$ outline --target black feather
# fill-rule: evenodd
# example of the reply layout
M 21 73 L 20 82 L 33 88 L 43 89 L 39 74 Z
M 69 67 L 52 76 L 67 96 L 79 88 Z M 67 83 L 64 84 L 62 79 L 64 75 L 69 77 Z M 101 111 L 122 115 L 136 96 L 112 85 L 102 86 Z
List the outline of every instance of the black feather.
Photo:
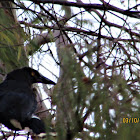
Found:
M 43 76 L 37 71 L 33 69 L 28 67 L 23 67 L 25 68 L 15 70 L 6 75 L 6 79 L 0 85 L 0 122 L 10 129 L 15 130 L 20 130 L 20 127 L 16 127 L 16 123 L 13 126 L 13 120 L 17 120 L 15 122 L 19 122 L 21 125 L 22 129 L 24 129 L 24 127 L 28 127 L 33 130 L 34 133 L 38 134 L 43 132 L 44 131 L 45 133 L 45 129 L 44 125 L 41 120 L 38 119 L 38 120 L 32 118 L 32 115 L 35 113 L 37 106 L 36 96 L 31 86 L 32 86 L 33 83 L 39 83 L 51 84 L 55 84 L 54 82 Z

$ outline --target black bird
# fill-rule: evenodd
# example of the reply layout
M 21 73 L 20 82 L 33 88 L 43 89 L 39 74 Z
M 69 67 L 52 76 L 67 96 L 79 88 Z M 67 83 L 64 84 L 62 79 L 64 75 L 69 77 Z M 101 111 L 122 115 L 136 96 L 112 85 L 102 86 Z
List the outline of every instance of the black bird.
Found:
M 7 74 L 6 78 L 0 85 L 0 122 L 10 129 L 15 130 L 21 130 L 27 128 L 25 127 L 29 127 L 35 134 L 39 134 L 45 132 L 45 128 L 43 122 L 37 117 L 34 114 L 36 110 L 37 106 L 36 96 L 32 87 L 33 82 L 34 83 L 38 83 L 51 84 L 55 85 L 55 83 L 42 75 L 37 71 L 29 67 L 25 67 L 21 69 L 17 69 Z

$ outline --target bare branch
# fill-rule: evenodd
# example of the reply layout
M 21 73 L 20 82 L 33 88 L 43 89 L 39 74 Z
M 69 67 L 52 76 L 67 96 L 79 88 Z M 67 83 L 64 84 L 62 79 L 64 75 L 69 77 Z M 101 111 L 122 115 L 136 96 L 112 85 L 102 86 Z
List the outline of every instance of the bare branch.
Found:
M 82 34 L 82 33 L 85 34 L 98 37 L 98 33 L 96 33 L 90 30 L 91 31 L 81 29 L 74 27 L 67 27 L 69 26 L 65 27 L 66 26 L 62 27 L 61 26 L 61 30 L 66 31 L 74 32 Z M 34 25 L 30 23 L 27 23 L 23 21 L 18 21 L 21 23 L 19 24 L 24 24 L 30 26 L 34 28 L 41 29 L 50 28 L 48 29 L 60 30 L 60 28 L 58 27 L 53 26 L 49 26 L 45 25 L 47 26 L 42 26 Z M 114 42 L 120 41 L 129 42 L 127 41 L 131 42 L 136 41 L 134 42 L 139 42 L 139 39 L 133 39 L 135 40 L 129 39 L 127 39 L 115 38 L 103 35 L 100 35 L 102 39 L 103 38 L 110 40 Z
M 84 3 L 80 3 L 72 2 L 61 0 L 62 1 L 58 0 L 52 0 L 54 1 L 50 0 L 31 0 L 37 4 L 42 3 L 49 3 L 62 5 L 67 6 L 72 6 L 80 8 L 85 8 L 90 9 L 92 8 L 102 10 L 109 10 L 117 12 L 127 16 L 137 18 L 139 19 L 140 17 L 140 11 L 131 11 L 128 9 L 129 10 L 124 10 L 120 8 L 114 6 L 107 3 L 104 4 L 106 5 L 102 4 L 93 4 L 89 3 L 91 4 Z

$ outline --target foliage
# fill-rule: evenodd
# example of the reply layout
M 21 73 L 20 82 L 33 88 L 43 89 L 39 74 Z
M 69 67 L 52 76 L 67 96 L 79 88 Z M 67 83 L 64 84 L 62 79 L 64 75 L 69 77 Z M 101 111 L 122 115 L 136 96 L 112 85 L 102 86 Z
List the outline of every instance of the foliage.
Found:
M 22 66 L 27 65 L 27 59 L 25 55 L 24 50 L 22 46 L 23 46 L 23 38 L 20 38 L 24 36 L 22 28 L 20 27 L 18 23 L 16 23 L 14 19 L 11 15 L 12 13 L 11 14 L 8 10 L 2 9 L 0 9 L 0 18 L 1 16 L 0 25 L 0 56 L 1 62 L 3 65 L 3 66 L 7 65 L 6 66 L 5 68 L 7 72 L 15 68 Z M 1 70 L 4 72 L 3 67 Z

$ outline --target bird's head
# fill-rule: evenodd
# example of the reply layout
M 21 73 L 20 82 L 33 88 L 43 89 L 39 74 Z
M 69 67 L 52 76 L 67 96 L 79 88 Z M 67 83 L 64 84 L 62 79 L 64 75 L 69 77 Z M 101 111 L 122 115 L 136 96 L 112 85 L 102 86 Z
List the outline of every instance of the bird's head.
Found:
M 27 82 L 31 84 L 36 83 L 52 84 L 55 85 L 56 83 L 45 77 L 36 70 L 33 69 L 29 67 L 23 67 L 25 68 L 17 69 L 7 74 L 6 79 L 7 80 L 15 80 L 21 82 Z

